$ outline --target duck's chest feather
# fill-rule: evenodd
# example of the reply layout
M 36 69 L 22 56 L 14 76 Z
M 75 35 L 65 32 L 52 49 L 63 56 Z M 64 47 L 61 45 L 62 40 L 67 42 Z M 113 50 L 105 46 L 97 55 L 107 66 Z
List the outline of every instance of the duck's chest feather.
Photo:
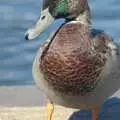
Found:
M 39 67 L 44 76 L 45 79 L 48 83 L 54 90 L 63 94 L 72 95 L 82 95 L 82 96 L 91 91 L 95 88 L 96 84 L 100 81 L 99 76 L 105 63 L 105 57 L 102 56 L 93 49 L 92 38 L 89 32 L 88 26 L 87 28 L 86 26 L 79 24 L 70 25 L 72 24 L 66 24 L 60 29 L 49 45 L 49 48 L 45 49 L 39 61 L 40 61 Z

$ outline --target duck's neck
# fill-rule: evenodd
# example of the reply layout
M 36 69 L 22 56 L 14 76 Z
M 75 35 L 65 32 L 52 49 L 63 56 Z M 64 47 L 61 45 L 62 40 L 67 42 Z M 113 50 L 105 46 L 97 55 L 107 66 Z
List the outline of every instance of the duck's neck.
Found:
M 87 10 L 85 11 L 81 14 L 78 14 L 80 15 L 76 17 L 75 21 L 79 22 L 85 25 L 90 25 L 91 23 L 90 18 L 91 20 L 90 16 L 90 12 L 91 11 Z
M 79 23 L 89 26 L 91 23 L 91 11 L 89 5 L 87 3 L 87 5 L 83 12 L 81 12 L 75 17 L 77 18 L 75 18 L 70 22 L 68 23 L 77 23 L 75 22 Z
M 91 22 L 90 19 L 90 15 L 89 11 L 85 11 L 81 14 L 78 15 L 80 16 L 78 16 L 73 20 L 67 23 L 69 24 L 74 23 L 78 23 L 83 24 L 87 26 L 90 26 Z

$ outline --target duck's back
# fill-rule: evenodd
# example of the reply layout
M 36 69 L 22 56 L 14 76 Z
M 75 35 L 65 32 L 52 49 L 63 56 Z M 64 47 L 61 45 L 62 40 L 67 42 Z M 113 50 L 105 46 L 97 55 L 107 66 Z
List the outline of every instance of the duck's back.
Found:
M 105 59 L 103 57 L 102 60 L 100 54 L 95 54 L 97 53 L 93 50 L 92 39 L 91 35 L 89 31 L 89 28 L 81 24 L 66 24 L 58 31 L 48 46 L 44 51 L 43 54 L 40 59 L 40 68 L 42 72 L 44 75 L 45 80 L 47 81 L 49 85 L 51 85 L 54 90 L 63 94 L 72 95 L 84 95 L 94 89 L 99 80 L 99 75 L 105 63 Z

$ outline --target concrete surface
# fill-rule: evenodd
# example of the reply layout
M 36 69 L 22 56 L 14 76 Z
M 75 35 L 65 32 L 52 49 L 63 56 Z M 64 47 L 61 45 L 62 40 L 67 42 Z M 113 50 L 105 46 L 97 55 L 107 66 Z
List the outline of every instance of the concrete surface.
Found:
M 47 115 L 46 108 L 44 107 L 0 107 L 0 120 L 47 120 Z M 67 120 L 67 119 L 70 115 L 71 113 L 72 115 L 73 111 L 72 109 L 64 109 L 64 108 L 59 106 L 55 106 L 55 111 L 53 116 L 53 120 Z
M 47 120 L 46 109 L 44 106 L 46 104 L 46 100 L 44 96 L 41 91 L 40 91 L 34 86 L 13 86 L 7 87 L 3 86 L 5 87 L 0 87 L 0 120 Z M 120 100 L 119 95 L 120 97 L 120 91 L 119 91 L 113 95 L 114 98 L 107 100 L 101 107 L 99 114 L 99 119 L 97 120 L 120 120 Z M 55 110 L 53 118 L 53 120 L 91 120 L 91 111 L 89 110 L 82 110 L 78 112 L 75 111 L 77 110 L 65 108 L 60 106 L 55 106 Z

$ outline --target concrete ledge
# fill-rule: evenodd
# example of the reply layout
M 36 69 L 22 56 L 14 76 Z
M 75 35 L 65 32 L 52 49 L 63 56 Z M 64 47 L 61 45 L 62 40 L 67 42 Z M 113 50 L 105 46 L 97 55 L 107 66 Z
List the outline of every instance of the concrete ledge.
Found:
M 5 87 L 0 87 L 0 120 L 47 120 L 47 116 L 46 109 L 44 106 L 46 104 L 46 100 L 44 96 L 41 91 L 36 88 L 36 86 L 6 86 L 8 87 L 3 86 Z M 68 117 L 72 114 L 74 110 L 72 109 L 65 108 L 60 106 L 55 106 L 54 117 L 53 115 L 54 120 L 67 120 L 67 116 Z
M 47 120 L 47 115 L 46 108 L 44 107 L 0 107 L 0 120 Z M 55 106 L 55 111 L 53 117 L 54 120 L 67 120 L 67 119 L 73 112 L 73 110 L 71 109 L 67 109 L 59 106 Z

